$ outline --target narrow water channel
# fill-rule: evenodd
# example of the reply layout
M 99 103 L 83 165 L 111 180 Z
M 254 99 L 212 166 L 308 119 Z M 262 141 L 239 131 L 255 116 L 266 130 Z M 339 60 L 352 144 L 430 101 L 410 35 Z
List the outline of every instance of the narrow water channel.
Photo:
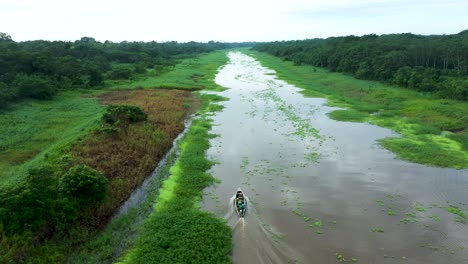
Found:
M 230 100 L 223 103 L 225 109 L 212 117 L 215 125 L 211 132 L 220 136 L 211 140 L 211 147 L 208 152 L 209 157 L 218 162 L 210 172 L 222 182 L 204 191 L 203 208 L 225 218 L 234 230 L 233 263 L 328 263 L 347 262 L 370 263 L 466 263 L 468 256 L 468 225 L 460 212 L 468 212 L 468 171 L 430 167 L 398 160 L 394 154 L 380 147 L 375 140 L 398 135 L 387 129 L 363 123 L 340 122 L 329 119 L 326 114 L 336 108 L 327 107 L 325 99 L 304 97 L 298 88 L 276 79 L 274 72 L 263 67 L 251 57 L 237 52 L 229 54 L 230 62 L 217 74 L 216 83 L 229 89 L 221 94 Z M 235 214 L 229 200 L 240 186 L 250 200 L 248 213 L 243 220 Z

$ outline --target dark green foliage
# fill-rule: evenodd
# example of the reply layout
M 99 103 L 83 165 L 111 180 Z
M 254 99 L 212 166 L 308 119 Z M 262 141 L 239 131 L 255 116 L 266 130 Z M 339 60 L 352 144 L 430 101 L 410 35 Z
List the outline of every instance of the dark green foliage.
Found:
M 202 43 L 190 42 L 186 43 L 168 42 L 160 43 L 154 42 L 130 42 L 126 41 L 115 43 L 109 41 L 99 42 L 89 36 L 73 42 L 61 41 L 46 41 L 42 40 L 21 42 L 16 42 L 8 35 L 0 32 L 0 109 L 11 103 L 27 98 L 50 99 L 57 89 L 72 89 L 98 87 L 103 85 L 106 77 L 112 79 L 129 79 L 134 74 L 145 73 L 148 66 L 158 68 L 157 73 L 161 73 L 166 68 L 172 67 L 181 59 L 195 56 L 202 53 L 230 47 L 252 45 L 252 43 L 222 43 L 216 42 Z M 2 94 L 5 85 L 8 91 L 14 91 L 12 96 Z
M 68 196 L 72 197 L 76 199 L 80 205 L 87 206 L 93 203 L 103 200 L 106 194 L 107 189 L 108 181 L 102 174 L 95 170 L 85 165 L 78 165 L 69 169 L 69 170 L 64 176 L 61 183 L 61 190 Z
M 44 77 L 33 75 L 27 75 L 21 74 L 16 77 L 14 85 L 18 92 L 18 97 L 23 98 L 28 97 L 43 100 L 50 99 L 56 94 L 56 90 L 53 83 L 48 79 Z
M 130 105 L 108 105 L 107 109 L 102 118 L 103 122 L 112 126 L 117 125 L 121 125 L 125 126 L 131 123 L 134 123 L 144 121 L 147 119 L 147 114 L 140 109 L 139 107 Z
M 134 71 L 134 67 L 126 65 L 116 65 L 109 74 L 109 78 L 112 79 L 129 79 L 133 74 L 135 70 Z
M 22 185 L 11 188 L 4 188 L 0 189 L 0 224 L 7 235 L 22 234 L 25 232 L 36 232 L 41 228 L 47 227 L 47 232 L 51 232 L 64 224 L 75 221 L 83 208 L 102 200 L 106 196 L 107 180 L 100 173 L 84 165 L 78 165 L 71 167 L 65 174 L 64 172 L 69 163 L 66 158 L 59 161 L 52 166 L 46 165 L 37 169 L 30 170 L 27 180 Z
M 6 234 L 19 233 L 36 229 L 48 219 L 54 209 L 54 203 L 58 196 L 57 183 L 53 170 L 49 167 L 43 167 L 43 168 L 31 170 L 29 173 L 28 180 L 24 185 L 9 189 L 0 189 L 0 221 Z
M 411 34 L 367 35 L 360 37 L 353 36 L 339 37 L 333 37 L 326 39 L 312 39 L 300 41 L 288 41 L 264 43 L 258 44 L 253 48 L 292 61 L 297 65 L 308 64 L 320 67 L 325 67 L 333 71 L 350 73 L 360 79 L 379 80 L 397 84 L 401 86 L 423 92 L 430 92 L 435 93 L 442 97 L 461 100 L 468 100 L 468 33 L 466 31 L 453 35 L 438 35 L 424 36 Z
M 140 74 L 145 73 L 147 70 L 147 65 L 146 65 L 143 63 L 138 63 L 140 64 L 135 64 L 134 67 L 134 72 Z

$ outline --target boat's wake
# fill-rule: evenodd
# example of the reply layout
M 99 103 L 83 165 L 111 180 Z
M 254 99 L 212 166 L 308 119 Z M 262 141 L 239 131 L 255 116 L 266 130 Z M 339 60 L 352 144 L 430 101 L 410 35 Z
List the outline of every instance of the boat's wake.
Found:
M 297 253 L 281 241 L 282 235 L 271 226 L 262 221 L 254 206 L 250 201 L 248 197 L 244 196 L 247 202 L 248 206 L 247 214 L 243 217 L 239 217 L 234 206 L 235 195 L 229 199 L 228 211 L 224 217 L 233 231 L 233 237 L 235 245 L 233 251 L 234 258 L 240 263 L 287 263 L 296 260 L 301 259 Z

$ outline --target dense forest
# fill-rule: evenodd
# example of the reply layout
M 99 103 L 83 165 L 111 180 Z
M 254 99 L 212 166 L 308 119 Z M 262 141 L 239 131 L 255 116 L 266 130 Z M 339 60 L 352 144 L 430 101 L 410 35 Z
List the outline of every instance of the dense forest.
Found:
M 153 68 L 158 72 L 169 66 L 174 65 L 178 59 L 189 57 L 205 52 L 231 47 L 240 46 L 248 44 L 226 43 L 213 42 L 203 43 L 190 42 L 186 43 L 168 42 L 161 43 L 155 42 L 125 42 L 115 43 L 108 41 L 101 43 L 90 37 L 84 37 L 74 42 L 60 41 L 46 41 L 42 40 L 19 42 L 15 42 L 8 34 L 0 33 L 0 109 L 7 107 L 12 102 L 26 98 L 49 99 L 58 91 L 62 89 L 85 88 L 102 86 L 105 79 L 129 79 L 135 74 L 146 72 L 146 68 Z
M 423 92 L 430 92 L 435 93 L 444 98 L 463 100 L 468 100 L 468 29 L 457 34 L 451 35 L 434 35 L 426 36 L 411 34 L 393 34 L 377 36 L 373 34 L 360 37 L 355 36 L 335 37 L 324 39 L 312 39 L 296 41 L 286 41 L 263 43 L 257 43 L 254 49 L 260 51 L 266 52 L 284 59 L 292 61 L 296 64 L 308 64 L 320 67 L 325 67 L 332 71 L 350 73 L 357 78 L 382 81 Z

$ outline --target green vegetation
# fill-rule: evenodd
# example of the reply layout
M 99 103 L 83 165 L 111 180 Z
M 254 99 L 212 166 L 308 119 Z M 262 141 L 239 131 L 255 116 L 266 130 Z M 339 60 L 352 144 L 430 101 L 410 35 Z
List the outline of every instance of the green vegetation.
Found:
M 339 120 L 354 121 L 366 121 L 384 127 L 390 128 L 401 134 L 402 138 L 388 138 L 380 140 L 381 145 L 397 154 L 400 158 L 420 163 L 445 167 L 468 168 L 468 152 L 467 148 L 468 128 L 468 110 L 467 103 L 463 102 L 439 98 L 407 89 L 386 85 L 373 81 L 358 80 L 352 77 L 339 73 L 334 73 L 322 68 L 305 65 L 299 66 L 268 54 L 250 51 L 249 53 L 255 57 L 265 66 L 277 71 L 278 77 L 304 89 L 303 94 L 307 96 L 318 97 L 326 97 L 330 105 L 349 108 L 349 110 L 340 110 L 330 113 L 331 117 Z
M 104 108 L 98 104 L 96 99 L 87 97 L 86 91 L 82 92 L 75 91 L 71 92 L 63 92 L 56 96 L 54 100 L 48 101 L 27 101 L 16 105 L 13 110 L 6 112 L 0 113 L 0 154 L 0 186 L 13 185 L 24 179 L 27 174 L 28 169 L 41 164 L 43 159 L 51 150 L 66 145 L 89 132 L 90 129 L 97 127 L 99 119 Z
M 258 43 L 253 49 L 266 52 L 293 62 L 297 65 L 305 64 L 327 68 L 331 71 L 350 73 L 358 79 L 378 80 L 392 83 L 407 88 L 423 92 L 430 92 L 435 93 L 444 98 L 468 101 L 468 29 L 457 34 L 449 35 L 435 35 L 425 36 L 410 34 L 393 34 L 377 36 L 373 34 L 360 37 L 353 36 L 337 37 L 332 37 L 325 39 L 312 39 L 300 41 L 288 41 L 264 43 Z
M 218 90 L 221 88 L 214 83 L 214 76 L 210 74 L 216 71 L 219 67 L 227 62 L 227 58 L 225 55 L 225 51 L 215 51 L 195 58 L 189 58 L 184 60 L 180 63 L 175 65 L 171 70 L 160 74 L 154 70 L 148 70 L 146 74 L 132 80 L 123 80 L 113 81 L 115 80 L 106 81 L 106 86 L 115 89 L 142 88 L 171 88 L 182 89 L 199 90 L 203 89 Z
M 155 210 L 149 217 L 144 226 L 135 248 L 130 251 L 121 262 L 124 263 L 229 263 L 228 253 L 231 248 L 231 230 L 223 221 L 208 213 L 198 211 L 198 202 L 202 195 L 202 190 L 216 181 L 207 171 L 214 163 L 206 159 L 205 152 L 209 147 L 209 135 L 208 130 L 211 126 L 207 102 L 222 99 L 214 95 L 202 95 L 205 100 L 205 111 L 200 118 L 195 120 L 182 142 L 180 156 L 171 170 L 171 176 L 165 181 L 155 204 Z
M 170 147 L 172 140 L 183 130 L 183 121 L 188 113 L 198 107 L 198 101 L 189 91 L 173 90 L 154 90 L 118 91 L 108 93 L 104 90 L 61 91 L 48 101 L 25 100 L 11 105 L 7 112 L 1 113 L 0 149 L 2 173 L 0 193 L 0 262 L 63 263 L 69 254 L 76 254 L 77 247 L 85 245 L 77 261 L 100 263 L 114 261 L 120 256 L 111 250 L 111 245 L 120 245 L 122 236 L 111 235 L 108 231 L 93 239 L 97 233 L 107 222 L 116 209 L 153 169 L 158 161 Z M 185 77 L 185 88 L 204 88 L 199 83 L 204 83 L 206 88 L 219 89 L 213 81 L 216 70 L 228 60 L 222 51 L 184 60 L 180 63 L 182 67 L 176 66 L 157 75 L 169 83 L 160 87 L 168 87 Z M 142 216 L 147 209 L 138 207 L 119 219 L 109 227 L 120 229 L 128 243 L 122 250 L 128 248 L 135 239 L 136 227 L 129 227 L 129 222 Z M 134 82 L 147 78 L 156 78 L 151 70 L 136 76 Z M 138 87 L 126 79 L 115 82 L 130 88 Z M 188 63 L 192 66 L 192 73 L 203 72 L 196 80 L 190 77 Z M 98 94 L 100 103 L 111 104 L 101 123 L 99 122 L 106 109 L 97 101 Z M 105 244 L 107 251 L 96 252 L 95 247 Z M 194 212 L 192 216 L 196 216 L 206 222 L 206 216 L 201 216 Z M 220 109 L 220 106 L 206 105 L 207 109 Z M 209 216 L 212 221 L 217 221 L 227 228 L 222 222 Z M 211 61 L 202 65 L 199 61 Z M 148 197 L 155 197 L 154 193 Z
M 46 41 L 40 40 L 34 41 L 16 42 L 8 35 L 0 32 L 0 95 L 0 110 L 28 98 L 32 98 L 44 100 L 51 99 L 60 90 L 69 89 L 98 88 L 110 83 L 113 87 L 111 80 L 118 82 L 122 80 L 138 79 L 148 71 L 154 75 L 160 75 L 171 70 L 181 59 L 192 57 L 204 53 L 236 46 L 248 45 L 248 43 L 240 43 L 234 44 L 213 42 L 205 43 L 190 42 L 186 43 L 168 42 L 163 43 L 151 42 L 129 42 L 125 41 L 118 43 L 107 41 L 103 43 L 89 37 L 84 37 L 74 42 L 58 41 Z M 204 72 L 194 67 L 191 71 L 192 84 L 203 77 Z M 184 88 L 187 86 L 177 86 L 177 80 L 169 77 L 159 83 L 166 84 L 170 87 Z M 190 85 L 190 81 L 186 81 L 185 85 Z
M 383 233 L 385 232 L 383 228 L 372 228 L 371 227 L 370 232 L 373 232 L 376 233 L 374 232 Z
M 365 120 L 366 117 L 368 117 L 368 114 L 354 110 L 336 110 L 334 111 L 329 113 L 329 116 L 333 119 L 343 121 L 357 122 L 361 122 Z
M 468 217 L 465 212 L 460 209 L 459 207 L 455 206 L 449 206 L 446 208 L 448 212 L 454 214 L 456 218 L 455 220 L 458 222 L 462 223 L 466 223 L 466 222 L 468 219 Z

